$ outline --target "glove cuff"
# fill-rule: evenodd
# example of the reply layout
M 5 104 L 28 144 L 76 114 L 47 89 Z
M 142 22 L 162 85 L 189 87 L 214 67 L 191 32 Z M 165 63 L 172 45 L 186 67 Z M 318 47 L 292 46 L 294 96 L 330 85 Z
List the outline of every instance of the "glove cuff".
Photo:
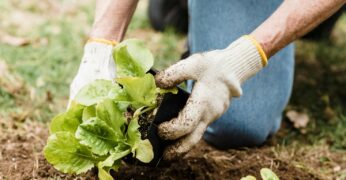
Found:
M 242 83 L 261 70 L 265 66 L 267 65 L 267 58 L 264 52 L 258 42 L 253 38 L 247 35 L 241 37 L 228 46 L 225 50 L 226 50 L 228 56 L 227 60 L 225 64 L 228 68 L 230 68 L 238 80 Z
M 113 45 L 100 42 L 93 41 L 89 41 L 85 44 L 84 49 L 84 54 L 83 59 L 85 59 L 85 58 L 89 61 L 101 61 L 105 59 L 109 59 L 112 54 L 113 49 Z M 88 57 L 93 57 L 91 58 Z
M 114 46 L 118 44 L 118 42 L 114 40 L 110 40 L 99 38 L 89 38 L 87 42 L 88 43 L 95 42 L 105 44 Z

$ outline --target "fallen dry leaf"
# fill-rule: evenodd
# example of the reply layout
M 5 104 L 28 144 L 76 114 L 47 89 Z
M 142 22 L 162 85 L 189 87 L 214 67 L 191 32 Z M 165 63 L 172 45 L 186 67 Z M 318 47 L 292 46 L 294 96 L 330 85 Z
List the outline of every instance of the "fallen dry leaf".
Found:
M 339 166 L 335 166 L 333 169 L 334 172 L 338 172 L 342 169 L 341 166 L 337 165 Z
M 298 112 L 294 110 L 291 110 L 287 112 L 286 115 L 288 118 L 293 124 L 295 128 L 300 129 L 306 128 L 309 122 L 309 118 L 307 114 L 305 113 Z
M 42 14 L 30 12 L 23 9 L 11 8 L 11 13 L 8 13 L 8 15 L 3 17 L 1 22 L 2 30 L 8 33 L 11 32 L 7 30 L 13 29 L 17 36 L 24 36 L 31 33 L 31 32 L 36 31 L 37 27 L 43 23 L 44 23 L 45 18 L 47 13 L 40 13 Z M 42 3 L 38 3 L 36 4 L 40 4 Z
M 30 44 L 30 40 L 26 38 L 13 36 L 11 35 L 4 35 L 2 36 L 1 36 L 0 40 L 1 42 L 9 45 L 18 47 L 19 46 L 24 46 Z

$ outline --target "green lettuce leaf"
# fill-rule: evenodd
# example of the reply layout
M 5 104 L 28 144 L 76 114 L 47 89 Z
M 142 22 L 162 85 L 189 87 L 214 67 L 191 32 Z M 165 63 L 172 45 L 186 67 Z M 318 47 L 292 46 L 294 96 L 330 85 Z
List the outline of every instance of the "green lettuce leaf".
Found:
M 279 180 L 278 176 L 271 170 L 267 168 L 262 168 L 260 171 L 261 176 L 263 180 Z
M 68 111 L 64 113 L 62 113 L 53 118 L 53 119 L 50 125 L 50 132 L 51 134 L 62 131 L 67 131 L 73 133 L 75 132 L 79 124 L 81 123 L 81 119 L 84 106 L 78 105 L 73 105 Z
M 249 176 L 243 177 L 239 180 L 255 180 L 257 179 L 253 176 L 251 175 L 247 175 Z
M 153 66 L 154 62 L 154 58 L 152 54 L 149 49 L 147 49 L 142 41 L 134 39 L 128 39 L 117 45 L 114 50 L 113 56 L 115 60 L 116 64 L 117 74 L 118 77 L 135 76 L 142 76 Z
M 142 162 L 147 163 L 149 163 L 154 157 L 153 148 L 149 140 L 147 139 L 143 140 L 139 140 L 135 145 L 136 149 L 135 154 L 136 158 Z
M 125 149 L 127 150 L 119 151 L 120 152 L 117 151 L 111 152 L 109 156 L 104 161 L 100 162 L 102 167 L 112 167 L 114 164 L 114 162 L 122 158 L 131 153 L 131 150 L 129 149 Z
M 99 162 L 97 166 L 98 170 L 98 178 L 101 180 L 113 180 L 113 178 L 109 173 L 109 169 L 104 169 L 101 165 L 101 161 L 100 164 Z
M 106 99 L 98 104 L 96 107 L 96 111 L 97 117 L 101 119 L 106 122 L 109 127 L 110 127 L 119 134 L 123 134 L 125 130 L 125 127 L 126 119 L 124 114 L 124 110 L 121 109 L 117 103 L 109 99 Z
M 84 108 L 82 116 L 82 121 L 85 121 L 91 118 L 96 117 L 96 112 L 95 105 L 91 105 L 93 106 L 88 106 Z
M 58 132 L 51 135 L 48 139 L 47 144 L 44 149 L 44 155 L 48 162 L 50 163 L 58 170 L 65 173 L 74 173 L 78 174 L 83 173 L 89 170 L 93 167 L 96 160 L 89 149 L 81 144 L 77 141 L 72 133 L 68 132 Z
M 156 105 L 156 97 L 157 99 L 156 86 L 155 81 L 153 75 L 149 74 L 147 74 L 142 77 L 129 77 L 117 78 L 116 81 L 123 86 L 124 90 L 126 91 L 133 106 L 137 108 L 143 106 L 152 106 Z
M 110 127 L 108 125 L 106 122 L 98 118 L 92 118 L 92 119 L 85 121 L 81 124 L 79 126 L 77 130 L 75 135 L 81 144 L 85 145 L 91 148 L 92 152 L 99 155 L 105 155 L 117 145 L 120 140 L 121 142 L 123 138 L 123 134 L 117 132 Z
M 114 179 L 110 174 L 110 170 L 112 170 L 117 171 L 119 168 L 121 164 L 121 160 L 120 159 L 115 161 L 114 161 L 112 166 L 110 167 L 102 167 L 102 162 L 98 163 L 97 167 L 98 169 L 98 178 L 101 180 L 114 180 Z
M 138 123 L 138 117 L 142 108 L 141 108 L 137 110 L 136 111 L 133 118 L 130 122 L 128 128 L 127 135 L 128 139 L 128 143 L 131 147 L 131 151 L 137 159 L 145 163 L 146 163 L 150 162 L 153 158 L 154 156 L 153 152 L 153 148 L 149 140 L 147 139 L 143 140 L 141 139 L 141 135 L 138 129 L 140 127 Z
M 121 158 L 122 158 L 131 153 L 130 147 L 124 144 L 120 143 L 115 149 L 111 151 L 109 156 L 103 161 L 99 162 L 97 166 L 99 171 L 98 175 L 99 179 L 104 180 L 113 180 L 113 179 L 109 174 L 110 169 L 117 170 L 119 169 L 120 163 Z
M 175 88 L 167 89 L 156 88 L 156 91 L 160 94 L 164 94 L 168 93 L 177 94 L 178 92 L 178 88 L 174 87 Z
M 95 104 L 105 99 L 112 99 L 120 101 L 125 101 L 127 100 L 127 96 L 125 92 L 123 91 L 119 85 L 108 80 L 96 80 L 92 82 L 83 87 L 77 94 L 74 100 L 79 104 L 81 104 L 85 106 L 90 106 Z

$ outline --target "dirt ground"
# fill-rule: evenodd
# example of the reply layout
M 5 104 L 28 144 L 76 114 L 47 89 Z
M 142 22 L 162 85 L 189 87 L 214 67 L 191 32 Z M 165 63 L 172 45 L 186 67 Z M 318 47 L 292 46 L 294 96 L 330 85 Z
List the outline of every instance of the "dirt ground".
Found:
M 281 179 L 319 179 L 317 175 L 312 174 L 290 164 L 289 161 L 277 158 L 269 146 L 258 149 L 231 150 L 225 151 L 217 150 L 202 141 L 182 159 L 174 162 L 165 162 L 160 167 L 154 168 L 127 165 L 114 176 L 120 179 L 140 179 L 144 178 L 151 179 L 237 179 L 237 180 L 248 175 L 252 175 L 260 179 L 260 169 L 264 167 L 268 167 L 275 171 Z
M 330 162 L 334 162 L 333 166 L 341 168 L 346 168 L 346 162 L 341 159 L 342 155 L 335 153 L 331 154 L 322 147 L 311 152 L 301 149 L 297 151 L 293 149 L 289 149 L 277 151 L 274 146 L 269 145 L 274 141 L 272 140 L 265 145 L 259 148 L 231 150 L 224 151 L 215 149 L 202 141 L 196 147 L 180 160 L 172 162 L 161 162 L 157 168 L 130 165 L 124 163 L 121 169 L 113 174 L 116 179 L 237 179 L 249 175 L 253 175 L 259 178 L 259 172 L 261 168 L 266 167 L 271 168 L 282 179 L 326 179 L 311 171 L 311 170 L 326 165 L 319 162 L 319 157 L 326 157 Z M 1 117 L 0 156 L 0 179 L 96 179 L 96 172 L 92 171 L 77 177 L 60 173 L 51 166 L 43 157 L 42 152 L 48 133 L 47 126 L 42 123 L 28 121 L 24 123 L 9 120 Z M 305 167 L 300 160 L 305 159 L 306 163 L 310 167 Z
M 276 158 L 270 148 L 257 149 L 253 150 L 242 150 L 220 151 L 216 150 L 209 146 L 203 141 L 183 159 L 175 162 L 168 163 L 164 163 L 159 167 L 155 168 L 141 167 L 126 165 L 118 172 L 114 175 L 120 179 L 140 179 L 138 178 L 159 179 L 216 179 L 221 177 L 238 179 L 243 176 L 250 174 L 258 175 L 260 168 L 265 167 L 270 167 L 277 172 L 280 177 L 285 178 L 292 177 L 292 175 L 299 177 L 313 178 L 313 175 L 294 167 L 287 162 Z M 43 124 L 27 123 L 21 127 L 17 127 L 13 123 L 11 128 L 1 124 L 12 131 L 1 138 L 1 164 L 0 162 L 1 177 L 12 177 L 8 179 L 44 179 L 49 177 L 72 178 L 74 176 L 67 176 L 58 172 L 46 162 L 41 152 L 48 134 L 47 129 Z M 21 128 L 27 130 L 27 134 L 15 132 L 17 128 Z M 92 178 L 96 177 L 92 174 L 82 176 Z

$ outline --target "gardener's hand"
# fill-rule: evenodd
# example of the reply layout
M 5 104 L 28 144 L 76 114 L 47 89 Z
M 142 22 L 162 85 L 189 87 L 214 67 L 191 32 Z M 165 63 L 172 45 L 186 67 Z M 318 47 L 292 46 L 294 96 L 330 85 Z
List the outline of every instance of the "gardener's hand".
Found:
M 194 146 L 201 138 L 208 125 L 221 116 L 229 107 L 231 98 L 241 96 L 242 94 L 241 84 L 259 71 L 267 64 L 267 59 L 265 54 L 259 44 L 251 36 L 243 36 L 231 44 L 226 49 L 220 50 L 216 50 L 199 54 L 195 54 L 186 59 L 181 61 L 165 70 L 159 73 L 156 77 L 156 82 L 159 87 L 164 88 L 170 88 L 188 79 L 192 79 L 196 81 L 192 93 L 185 106 L 178 116 L 170 121 L 160 124 L 159 129 L 159 134 L 161 138 L 168 140 L 174 140 L 180 138 L 176 143 L 165 150 L 164 158 L 169 160 L 186 152 Z
M 115 63 L 113 59 L 112 52 L 113 47 L 115 44 L 115 42 L 102 39 L 90 39 L 84 48 L 84 52 L 78 72 L 70 86 L 70 93 L 69 106 L 76 95 L 81 88 L 90 82 L 96 79 L 102 79 L 111 80 L 116 77 L 116 72 Z

